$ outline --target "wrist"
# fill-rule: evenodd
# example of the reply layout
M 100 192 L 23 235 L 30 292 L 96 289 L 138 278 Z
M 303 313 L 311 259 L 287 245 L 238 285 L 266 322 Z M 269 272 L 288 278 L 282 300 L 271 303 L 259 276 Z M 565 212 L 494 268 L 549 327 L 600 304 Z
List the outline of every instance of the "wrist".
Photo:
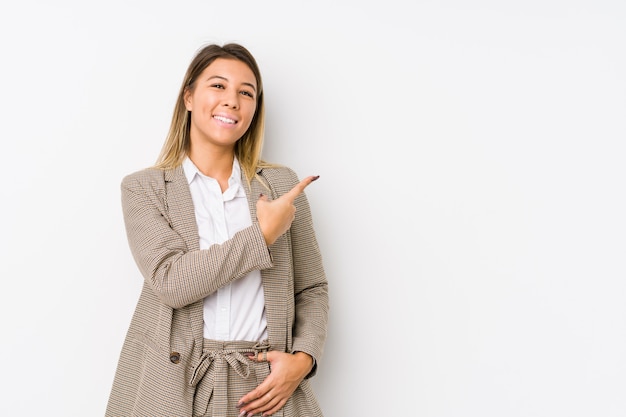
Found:
M 293 356 L 297 358 L 299 363 L 302 364 L 302 368 L 306 370 L 305 375 L 306 375 L 312 370 L 314 363 L 313 357 L 310 355 L 304 352 L 300 351 L 295 351 L 294 353 L 293 351 Z

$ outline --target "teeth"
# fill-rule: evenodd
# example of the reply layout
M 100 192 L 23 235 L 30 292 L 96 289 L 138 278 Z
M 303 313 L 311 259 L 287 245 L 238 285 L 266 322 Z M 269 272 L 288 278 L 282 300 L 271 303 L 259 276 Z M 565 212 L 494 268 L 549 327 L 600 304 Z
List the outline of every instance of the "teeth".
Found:
M 235 124 L 236 122 L 234 120 L 220 116 L 214 116 L 214 118 L 222 122 L 230 124 Z

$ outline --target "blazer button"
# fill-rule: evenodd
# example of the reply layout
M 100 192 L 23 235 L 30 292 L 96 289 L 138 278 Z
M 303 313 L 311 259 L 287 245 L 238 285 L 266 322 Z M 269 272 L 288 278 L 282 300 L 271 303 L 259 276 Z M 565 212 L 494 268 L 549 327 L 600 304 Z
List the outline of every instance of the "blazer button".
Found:
M 175 364 L 178 364 L 180 361 L 180 354 L 177 352 L 172 352 L 170 355 L 170 361 Z

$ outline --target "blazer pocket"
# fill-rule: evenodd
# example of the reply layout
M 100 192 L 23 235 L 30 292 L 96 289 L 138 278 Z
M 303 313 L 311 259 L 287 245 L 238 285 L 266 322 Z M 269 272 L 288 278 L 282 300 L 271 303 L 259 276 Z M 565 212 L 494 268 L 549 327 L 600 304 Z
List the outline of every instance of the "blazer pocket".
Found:
M 186 414 L 185 395 L 185 373 L 186 361 L 181 356 L 176 364 L 171 360 L 169 352 L 162 351 L 154 341 L 146 335 L 140 334 L 134 336 L 134 343 L 141 346 L 142 355 L 137 395 L 133 406 L 133 416 L 149 417 L 160 416 L 166 410 L 182 415 Z

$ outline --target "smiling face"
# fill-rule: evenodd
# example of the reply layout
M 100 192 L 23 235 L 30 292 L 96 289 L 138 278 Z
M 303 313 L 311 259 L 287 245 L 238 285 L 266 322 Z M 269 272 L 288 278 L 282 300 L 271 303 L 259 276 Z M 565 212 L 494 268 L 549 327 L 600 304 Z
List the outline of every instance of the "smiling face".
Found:
M 190 129 L 190 141 L 191 149 L 198 148 L 220 148 L 232 151 L 236 142 L 241 138 L 248 129 L 256 111 L 257 95 L 257 83 L 253 72 L 244 62 L 233 59 L 218 58 L 209 65 L 198 78 L 193 87 L 185 93 L 184 101 L 186 109 L 191 112 Z

